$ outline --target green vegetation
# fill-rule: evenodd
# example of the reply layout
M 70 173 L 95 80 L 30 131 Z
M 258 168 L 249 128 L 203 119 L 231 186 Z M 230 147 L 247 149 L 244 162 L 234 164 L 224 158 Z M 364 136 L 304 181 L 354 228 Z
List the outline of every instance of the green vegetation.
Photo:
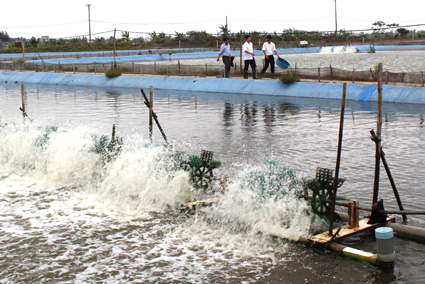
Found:
M 156 73 L 159 75 L 167 75 L 168 73 L 168 72 L 167 68 L 162 68 L 158 69 Z
M 340 45 L 360 43 L 367 43 L 377 41 L 383 42 L 404 39 L 425 39 L 425 31 L 415 31 L 404 28 L 395 23 L 391 24 L 387 24 L 382 21 L 376 21 L 371 24 L 371 29 L 364 32 L 352 32 L 341 29 L 337 33 L 331 32 L 311 31 L 292 29 L 285 29 L 280 32 L 272 32 L 271 34 L 276 45 L 280 48 L 286 48 L 299 47 L 300 41 L 305 40 L 314 46 L 336 45 Z M 171 34 L 153 31 L 146 37 L 131 38 L 129 31 L 123 31 L 120 38 L 116 39 L 116 50 L 158 49 L 163 48 L 174 48 L 178 47 L 187 48 L 216 48 L 226 34 L 229 37 L 232 47 L 238 47 L 241 39 L 246 34 L 251 34 L 255 48 L 259 48 L 258 41 L 264 42 L 265 38 L 268 33 L 259 31 L 252 31 L 234 32 L 230 31 L 226 25 L 218 25 L 219 33 L 215 35 L 202 31 L 191 30 L 184 33 L 178 32 Z M 106 38 L 102 37 L 96 37 L 90 44 L 85 36 L 68 39 L 51 39 L 46 41 L 33 37 L 29 39 L 25 39 L 25 51 L 29 53 L 34 52 L 60 52 L 99 51 L 113 50 L 113 37 Z M 1 49 L 0 53 L 22 53 L 21 38 L 11 38 L 6 31 L 0 31 L 0 41 L 7 41 L 11 42 L 11 47 L 7 49 Z
M 116 69 L 112 68 L 106 72 L 105 75 L 108 78 L 113 78 L 121 76 L 122 72 L 122 69 Z
M 289 73 L 291 74 L 282 74 L 279 79 L 283 84 L 287 84 L 287 85 L 291 84 L 295 82 L 299 82 L 300 80 L 295 74 Z
M 206 76 L 216 76 L 220 74 L 220 72 L 216 70 L 207 70 L 202 73 L 202 74 Z

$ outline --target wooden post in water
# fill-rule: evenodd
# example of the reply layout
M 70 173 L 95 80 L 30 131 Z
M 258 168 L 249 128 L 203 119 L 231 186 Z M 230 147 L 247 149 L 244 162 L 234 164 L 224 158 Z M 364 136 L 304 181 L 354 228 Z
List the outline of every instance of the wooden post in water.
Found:
M 181 71 L 180 60 L 178 60 L 178 72 L 180 75 Z
M 335 168 L 335 174 L 333 184 L 332 195 L 331 212 L 329 228 L 329 235 L 332 235 L 334 219 L 335 217 L 335 205 L 338 185 L 339 175 L 340 163 L 341 159 L 342 145 L 343 132 L 344 120 L 345 105 L 346 97 L 346 91 L 347 85 L 345 82 L 343 85 L 343 90 L 341 106 L 340 121 L 339 133 L 338 144 L 337 156 Z
M 423 88 L 424 86 L 424 75 L 422 71 L 421 73 L 421 84 Z
M 352 83 L 356 82 L 355 81 L 355 71 L 353 67 L 352 74 Z
M 75 71 L 75 65 L 73 63 L 72 67 L 74 75 L 75 73 L 76 69 Z
M 149 110 L 149 132 L 150 142 L 152 142 L 153 126 L 153 86 L 150 86 L 150 93 Z
M 156 73 L 156 61 L 154 61 L 154 73 Z
M 375 171 L 374 182 L 373 195 L 372 204 L 376 203 L 378 199 L 379 187 L 380 164 L 381 159 L 380 155 L 381 147 L 381 139 L 382 117 L 382 71 L 383 67 L 382 63 L 378 63 L 378 99 L 377 122 L 377 131 L 376 135 L 377 139 L 376 141 L 375 164 Z
M 382 149 L 382 145 L 380 148 L 380 156 L 385 169 L 391 185 L 398 205 L 400 210 L 403 211 L 404 209 L 397 189 L 393 178 L 387 162 L 386 160 L 384 151 Z M 379 141 L 373 129 L 370 132 L 372 137 L 370 138 L 376 143 Z M 407 218 L 406 214 L 402 214 L 403 220 L 403 222 L 407 222 Z
M 402 75 L 401 83 L 402 82 L 403 84 L 405 76 L 405 72 L 403 70 Z
M 331 64 L 330 67 L 329 66 L 330 69 L 330 73 L 332 79 L 333 77 L 333 72 Z
M 153 111 L 152 110 L 152 114 L 155 121 L 166 143 L 168 144 L 168 141 L 164 131 L 163 130 L 160 124 L 157 116 L 155 112 Z M 150 107 L 150 103 L 143 89 L 141 89 L 141 91 L 144 97 L 145 101 L 144 100 L 145 105 L 149 108 Z
M 23 85 L 21 85 L 21 90 L 22 104 L 22 108 L 21 110 L 25 119 L 26 116 L 26 110 L 25 95 L 25 86 Z
M 388 70 L 386 70 L 386 81 L 385 79 L 387 85 L 388 83 Z
M 320 70 L 320 66 L 318 69 L 318 82 L 321 82 L 321 77 Z

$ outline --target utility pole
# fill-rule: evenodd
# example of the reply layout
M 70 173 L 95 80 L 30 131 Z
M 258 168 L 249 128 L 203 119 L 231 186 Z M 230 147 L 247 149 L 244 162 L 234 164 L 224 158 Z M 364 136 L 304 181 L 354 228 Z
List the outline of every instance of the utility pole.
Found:
M 337 7 L 336 0 L 335 1 L 335 40 L 337 37 L 337 30 L 338 32 L 337 25 Z
M 89 31 L 89 44 L 91 44 L 91 28 L 90 13 L 90 8 L 91 4 L 87 4 L 86 6 L 88 7 L 88 15 Z

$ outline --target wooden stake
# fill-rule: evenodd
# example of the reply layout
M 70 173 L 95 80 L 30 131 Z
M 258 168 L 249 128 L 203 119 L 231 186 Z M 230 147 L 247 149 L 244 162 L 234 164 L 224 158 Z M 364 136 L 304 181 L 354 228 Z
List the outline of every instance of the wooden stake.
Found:
M 422 71 L 421 74 L 422 87 L 424 87 L 424 75 Z
M 386 84 L 388 84 L 388 70 L 386 70 Z
M 22 107 L 21 111 L 22 111 L 24 117 L 26 117 L 26 110 L 25 95 L 25 86 L 23 85 L 21 85 L 21 91 L 22 103 Z
M 375 169 L 374 184 L 372 204 L 376 203 L 378 199 L 379 187 L 380 164 L 381 159 L 380 158 L 381 139 L 382 117 L 382 71 L 383 67 L 382 63 L 378 63 L 378 101 L 377 124 L 377 131 L 376 135 L 377 139 L 376 143 L 375 164 Z
M 179 75 L 181 72 L 180 59 L 179 61 L 178 59 L 178 69 Z
M 352 83 L 354 83 L 355 79 L 355 71 L 353 68 L 352 75 Z
M 322 81 L 321 80 L 320 68 L 318 68 L 318 82 Z
M 149 134 L 150 140 L 152 143 L 153 126 L 153 119 L 152 121 L 153 115 L 153 86 L 150 86 L 150 92 L 149 109 Z
M 394 193 L 399 209 L 402 211 L 404 210 L 400 197 L 393 178 L 390 169 L 386 160 L 384 151 L 382 149 L 382 145 L 380 148 L 380 156 L 388 177 Z M 373 129 L 370 132 L 372 137 L 371 138 L 376 144 L 378 140 L 378 138 Z M 407 218 L 406 214 L 402 214 L 403 220 L 403 222 L 407 222 Z
M 331 78 L 333 78 L 333 72 L 331 64 L 330 67 L 329 66 L 330 70 Z
M 338 144 L 337 156 L 335 168 L 335 174 L 333 184 L 333 190 L 331 198 L 332 198 L 331 208 L 331 212 L 329 228 L 329 235 L 332 235 L 334 219 L 335 217 L 335 205 L 338 185 L 339 175 L 340 163 L 341 159 L 342 145 L 343 134 L 344 116 L 345 109 L 346 91 L 347 85 L 345 82 L 343 85 L 343 90 L 341 106 L 340 121 L 339 133 Z
M 160 124 L 156 114 L 153 110 L 152 113 L 153 117 L 166 143 L 168 144 L 167 138 L 164 131 L 163 130 Z M 145 104 L 149 109 L 150 103 L 143 89 L 141 89 L 141 91 L 144 97 L 145 101 Z

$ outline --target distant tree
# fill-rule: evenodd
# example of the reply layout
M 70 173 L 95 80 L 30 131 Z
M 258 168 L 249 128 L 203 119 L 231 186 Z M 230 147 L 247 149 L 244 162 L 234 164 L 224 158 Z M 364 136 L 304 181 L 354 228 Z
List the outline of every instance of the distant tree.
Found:
M 149 38 L 150 36 L 151 41 L 155 41 L 159 40 L 157 33 L 154 31 L 151 33 L 149 33 Z
M 398 34 L 399 34 L 401 38 L 403 38 L 407 36 L 409 32 L 409 30 L 404 28 L 399 28 L 396 30 Z
M 220 27 L 219 25 L 220 33 L 224 36 L 228 36 L 228 35 L 230 32 L 230 30 L 228 30 L 228 26 L 226 25 L 221 25 Z
M 130 38 L 130 33 L 128 31 L 124 31 L 123 33 L 122 31 L 122 37 L 125 42 L 129 42 Z
M 161 40 L 168 40 L 172 38 L 168 35 L 167 35 L 163 32 L 162 32 L 158 34 L 158 38 Z
M 184 39 L 185 38 L 184 33 L 180 33 L 176 32 L 175 33 L 174 39 L 180 41 Z
M 66 41 L 64 39 L 60 38 L 57 42 L 58 45 L 65 45 Z
M 56 46 L 57 44 L 57 40 L 55 39 L 50 39 L 48 42 L 48 44 L 52 46 Z
M 80 43 L 80 39 L 78 38 L 72 38 L 70 41 L 72 45 L 79 45 Z
M 205 40 L 207 39 L 212 36 L 205 31 L 187 31 L 186 34 L 190 40 Z
M 37 48 L 38 44 L 39 44 L 39 40 L 37 39 L 33 36 L 29 41 L 29 45 L 33 47 Z
M 5 42 L 9 42 L 10 40 L 10 38 L 7 32 L 5 31 L 0 31 L 0 41 Z

